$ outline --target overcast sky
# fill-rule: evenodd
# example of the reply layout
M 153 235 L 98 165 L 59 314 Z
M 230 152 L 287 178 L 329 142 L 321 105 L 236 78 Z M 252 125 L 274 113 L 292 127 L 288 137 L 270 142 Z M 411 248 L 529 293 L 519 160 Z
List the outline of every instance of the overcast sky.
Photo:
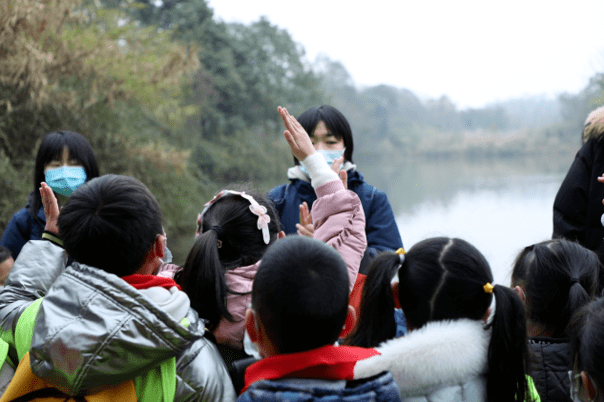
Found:
M 580 0 L 564 1 L 526 0 L 491 1 L 479 0 L 368 0 L 363 1 L 321 0 L 288 1 L 281 0 L 208 0 L 217 18 L 227 22 L 251 23 L 264 15 L 274 24 L 289 31 L 295 41 L 304 47 L 311 62 L 321 52 L 341 62 L 349 71 L 358 86 L 385 84 L 408 89 L 420 96 L 434 98 L 446 94 L 461 108 L 527 95 L 554 95 L 563 92 L 576 93 L 586 86 L 590 77 L 599 72 L 604 72 L 604 0 Z

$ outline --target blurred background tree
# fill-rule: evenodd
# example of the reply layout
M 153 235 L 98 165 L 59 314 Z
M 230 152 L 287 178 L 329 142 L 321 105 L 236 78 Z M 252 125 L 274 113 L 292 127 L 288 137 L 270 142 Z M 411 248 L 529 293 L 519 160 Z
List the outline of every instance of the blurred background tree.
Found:
M 217 20 L 204 0 L 3 0 L 0 4 L 0 187 L 4 189 L 0 198 L 0 234 L 13 213 L 24 206 L 31 185 L 34 160 L 41 137 L 52 130 L 69 129 L 82 133 L 91 141 L 103 173 L 130 174 L 147 184 L 161 205 L 166 229 L 170 235 L 193 234 L 195 216 L 215 190 L 231 182 L 250 182 L 263 191 L 286 180 L 286 170 L 292 163 L 275 107 L 283 104 L 295 115 L 313 105 L 329 103 L 341 110 L 350 122 L 355 134 L 355 159 L 401 155 L 438 157 L 454 154 L 476 156 L 497 154 L 508 157 L 542 150 L 546 152 L 578 144 L 583 120 L 590 110 L 602 104 L 603 75 L 596 75 L 582 93 L 561 95 L 558 99 L 527 98 L 504 101 L 478 108 L 460 110 L 449 98 L 423 99 L 406 89 L 383 85 L 359 88 L 343 64 L 322 54 L 310 63 L 302 46 L 294 41 L 289 33 L 263 18 L 250 24 L 226 23 Z

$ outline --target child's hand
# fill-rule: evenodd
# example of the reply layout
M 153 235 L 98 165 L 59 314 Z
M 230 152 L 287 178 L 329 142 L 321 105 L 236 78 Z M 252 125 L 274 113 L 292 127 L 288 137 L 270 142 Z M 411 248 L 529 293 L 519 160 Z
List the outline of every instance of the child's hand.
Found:
M 55 234 L 59 234 L 58 221 L 59 213 L 60 213 L 57 200 L 52 190 L 45 182 L 41 182 L 40 192 L 42 203 L 44 207 L 44 212 L 46 217 L 46 221 L 45 230 Z
M 309 237 L 314 237 L 314 225 L 312 221 L 312 217 L 309 210 L 307 203 L 303 202 L 300 206 L 300 223 L 296 225 L 298 235 L 303 235 Z
M 296 119 L 283 107 L 279 106 L 278 111 L 283 121 L 286 128 L 284 132 L 284 136 L 290 147 L 294 156 L 301 161 L 305 159 L 316 152 L 308 134 Z
M 346 170 L 340 170 L 344 159 L 343 155 L 342 157 L 338 158 L 335 159 L 331 166 L 331 169 L 338 174 L 340 178 L 343 183 L 345 189 L 347 189 L 347 174 Z

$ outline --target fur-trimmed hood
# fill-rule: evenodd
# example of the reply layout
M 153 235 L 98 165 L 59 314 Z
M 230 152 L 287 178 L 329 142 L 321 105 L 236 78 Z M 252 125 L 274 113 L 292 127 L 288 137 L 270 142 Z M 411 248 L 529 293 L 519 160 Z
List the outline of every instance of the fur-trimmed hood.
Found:
M 481 321 L 463 319 L 461 320 L 430 322 L 418 330 L 412 331 L 405 336 L 388 341 L 376 348 L 381 354 L 359 362 L 355 367 L 355 377 L 361 378 L 383 370 L 390 371 L 400 389 L 402 397 L 420 396 L 443 392 L 451 396 L 451 392 L 459 393 L 460 398 L 453 398 L 448 400 L 484 400 L 484 398 L 468 397 L 468 386 L 472 395 L 486 395 L 486 377 L 490 336 L 490 331 L 484 329 Z M 454 389 L 463 389 L 463 393 Z M 445 389 L 453 386 L 451 390 Z
M 586 142 L 591 139 L 601 139 L 604 135 L 604 106 L 596 109 L 591 112 L 586 119 L 584 126 L 583 135 L 583 142 Z

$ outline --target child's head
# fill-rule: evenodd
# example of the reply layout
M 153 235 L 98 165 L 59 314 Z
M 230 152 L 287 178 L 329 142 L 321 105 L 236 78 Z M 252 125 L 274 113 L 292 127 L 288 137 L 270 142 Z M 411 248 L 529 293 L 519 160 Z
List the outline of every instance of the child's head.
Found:
M 599 259 L 595 253 L 574 242 L 561 239 L 554 239 L 535 244 L 527 247 L 517 256 L 512 273 L 512 285 L 524 300 L 528 320 L 540 327 L 542 331 L 554 337 L 567 337 L 566 329 L 573 313 L 579 308 L 587 303 L 594 297 L 598 284 L 600 265 Z
M 42 204 L 39 192 L 40 183 L 46 180 L 45 169 L 56 164 L 58 165 L 63 163 L 65 149 L 67 152 L 67 165 L 77 165 L 83 167 L 86 174 L 86 180 L 90 180 L 99 176 L 99 171 L 96 159 L 90 143 L 80 134 L 70 131 L 55 131 L 47 134 L 43 139 L 39 147 L 35 161 L 33 189 L 31 203 L 30 214 L 35 218 Z
M 467 319 L 483 322 L 486 328 L 492 328 L 488 354 L 487 392 L 489 401 L 500 400 L 523 400 L 526 389 L 527 356 L 526 329 L 522 302 L 512 290 L 506 287 L 492 284 L 493 278 L 491 270 L 484 256 L 468 242 L 456 238 L 438 237 L 424 240 L 416 244 L 404 256 L 386 251 L 375 258 L 369 270 L 363 291 L 359 319 L 356 329 L 347 339 L 347 343 L 358 346 L 374 347 L 394 336 L 396 327 L 394 316 L 395 301 L 399 302 L 410 330 L 417 329 L 434 321 Z M 495 312 L 489 309 L 495 297 Z M 391 283 L 395 276 L 399 282 L 392 287 Z
M 187 258 L 182 271 L 176 279 L 191 299 L 192 305 L 203 318 L 210 321 L 209 328 L 213 331 L 222 317 L 232 319 L 225 302 L 228 291 L 225 276 L 228 269 L 255 264 L 262 258 L 269 245 L 277 239 L 281 230 L 281 226 L 277 213 L 265 197 L 254 193 L 223 190 L 210 201 L 198 218 L 198 234 L 197 239 Z
M 577 389 L 581 400 L 587 400 L 600 401 L 604 400 L 604 298 L 599 298 L 582 307 L 573 317 L 570 324 L 573 370 L 574 377 L 571 387 Z
M 106 175 L 94 179 L 80 186 L 69 198 L 59 215 L 58 224 L 65 250 L 75 261 L 101 269 L 121 277 L 135 273 L 145 264 L 148 253 L 155 245 L 159 236 L 163 234 L 160 210 L 156 200 L 144 184 L 132 177 L 113 175 Z
M 271 354 L 284 354 L 305 351 L 332 344 L 336 341 L 346 320 L 348 309 L 349 282 L 346 264 L 338 252 L 320 241 L 302 236 L 289 236 L 272 245 L 263 258 L 253 284 L 252 297 L 253 323 L 249 320 L 250 312 L 246 318 L 246 327 L 253 342 L 258 340 L 258 337 L 269 340 L 272 350 Z M 259 342 L 261 353 L 267 357 L 266 344 Z
M 461 239 L 440 237 L 425 240 L 413 246 L 405 256 L 404 262 L 398 271 L 399 284 L 398 289 L 398 297 L 407 321 L 412 328 L 421 328 L 426 322 L 447 319 L 467 318 L 479 320 L 484 317 L 492 301 L 493 293 L 484 289 L 494 281 L 489 264 L 481 253 L 469 243 Z

